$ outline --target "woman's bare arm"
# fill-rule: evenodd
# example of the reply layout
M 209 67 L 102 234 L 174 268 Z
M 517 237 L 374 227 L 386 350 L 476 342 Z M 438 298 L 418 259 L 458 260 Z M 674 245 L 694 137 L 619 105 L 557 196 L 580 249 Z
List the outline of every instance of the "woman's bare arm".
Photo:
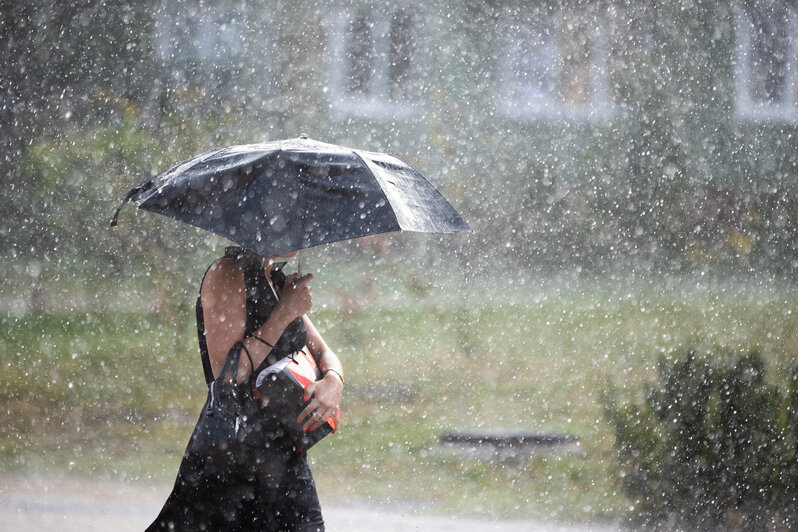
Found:
M 245 339 L 243 343 L 251 354 L 255 368 L 267 357 L 273 347 L 278 341 L 285 329 L 293 320 L 304 315 L 312 306 L 312 300 L 308 284 L 312 279 L 312 275 L 308 274 L 299 279 L 296 274 L 290 274 L 286 279 L 279 301 L 267 319 L 259 328 L 252 332 L 252 336 Z M 249 368 L 248 360 L 245 368 L 239 369 L 239 379 L 245 378 L 254 368 Z
M 344 383 L 343 368 L 339 359 L 322 338 L 318 331 L 307 316 L 302 316 L 307 330 L 308 346 L 317 362 L 323 375 L 321 380 L 310 384 L 306 389 L 306 398 L 310 401 L 297 420 L 298 424 L 304 420 L 303 431 L 314 430 L 323 424 L 329 416 L 340 422 L 339 406 Z M 314 416 L 312 412 L 316 412 L 319 414 Z
M 227 258 L 216 260 L 207 273 L 201 289 L 201 297 L 208 350 L 214 376 L 217 377 L 227 355 L 235 343 L 242 340 L 256 368 L 271 352 L 271 347 L 276 343 L 289 323 L 309 310 L 312 304 L 307 284 L 312 279 L 312 275 L 307 275 L 293 282 L 295 276 L 289 276 L 290 283 L 284 290 L 280 301 L 266 321 L 252 334 L 259 339 L 251 337 L 243 339 L 246 322 L 246 304 L 244 274 L 242 269 L 235 260 Z M 242 383 L 253 369 L 248 358 L 243 352 L 239 362 L 237 381 Z
M 232 346 L 242 338 L 246 321 L 246 313 L 243 270 L 233 259 L 223 258 L 214 262 L 208 271 L 203 282 L 200 295 L 202 304 L 206 341 L 212 370 L 216 379 Z
M 309 402 L 298 423 L 310 416 L 304 423 L 304 430 L 314 430 L 330 417 L 340 420 L 339 407 L 343 385 L 343 368 L 338 358 L 327 345 L 313 324 L 305 314 L 313 305 L 308 284 L 313 276 L 307 275 L 297 280 L 295 274 L 287 277 L 280 301 L 266 321 L 249 337 L 243 340 L 245 347 L 252 358 L 252 364 L 256 367 L 266 358 L 288 324 L 302 315 L 307 331 L 308 345 L 324 376 L 321 380 L 309 385 L 306 390 Z M 242 339 L 246 323 L 246 304 L 244 274 L 240 266 L 233 259 L 218 259 L 211 267 L 206 275 L 201 291 L 201 297 L 208 350 L 213 374 L 217 377 L 227 355 L 234 344 Z M 243 382 L 253 369 L 248 358 L 242 354 L 236 381 Z
M 343 368 L 341 362 L 335 354 L 329 347 L 311 321 L 308 316 L 304 316 L 303 320 L 307 331 L 308 347 L 316 360 L 323 375 L 326 377 L 328 372 L 332 372 L 337 375 L 339 380 L 343 381 Z

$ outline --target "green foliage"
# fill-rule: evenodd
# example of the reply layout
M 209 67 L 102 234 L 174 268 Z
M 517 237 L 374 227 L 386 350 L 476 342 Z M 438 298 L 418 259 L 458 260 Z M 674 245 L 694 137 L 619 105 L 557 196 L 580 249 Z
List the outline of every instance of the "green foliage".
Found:
M 209 254 L 221 239 L 187 225 L 150 214 L 133 219 L 134 207 L 129 205 L 121 212 L 119 228 L 111 230 L 109 223 L 122 195 L 130 188 L 183 159 L 230 140 L 226 132 L 232 120 L 230 114 L 195 115 L 191 93 L 180 94 L 187 110 L 174 110 L 164 115 L 157 131 L 148 126 L 142 109 L 129 99 L 106 90 L 96 89 L 90 99 L 99 107 L 105 105 L 117 109 L 116 117 L 106 123 L 41 138 L 30 146 L 19 170 L 27 181 L 26 197 L 14 197 L 12 202 L 24 204 L 20 209 L 26 211 L 9 239 L 0 244 L 0 249 L 6 247 L 5 263 L 30 274 L 16 290 L 30 292 L 34 308 L 46 298 L 42 295 L 69 284 L 72 277 L 80 278 L 80 284 L 89 285 L 108 277 L 146 276 L 146 295 L 156 300 L 155 307 L 172 320 L 184 290 L 195 291 L 183 275 L 175 275 L 184 264 L 205 263 Z
M 798 163 L 796 126 L 741 123 L 734 115 L 734 13 L 728 2 L 671 0 L 657 3 L 547 1 L 531 7 L 521 2 L 465 4 L 444 14 L 435 4 L 423 8 L 417 20 L 436 20 L 426 26 L 414 65 L 425 87 L 417 106 L 426 110 L 415 119 L 399 119 L 389 127 L 379 120 L 333 120 L 324 68 L 327 31 L 315 31 L 331 12 L 305 0 L 266 12 L 253 2 L 235 3 L 247 27 L 240 43 L 244 53 L 234 61 L 192 65 L 187 80 L 179 81 L 187 55 L 165 61 L 157 51 L 156 19 L 173 17 L 179 9 L 152 9 L 158 2 L 122 2 L 111 11 L 98 1 L 86 1 L 77 9 L 47 0 L 0 6 L 0 48 L 16 60 L 0 66 L 11 99 L 0 122 L 9 200 L 0 205 L 0 251 L 38 261 L 45 252 L 78 254 L 89 263 L 124 267 L 126 257 L 114 239 L 99 239 L 105 228 L 95 222 L 96 198 L 118 198 L 130 185 L 184 157 L 218 145 L 292 136 L 303 130 L 320 139 L 391 151 L 419 167 L 461 209 L 477 233 L 443 241 L 437 249 L 452 250 L 464 270 L 491 256 L 510 273 L 518 268 L 607 272 L 630 266 L 644 271 L 757 272 L 795 280 L 798 267 L 798 211 L 792 187 Z M 500 78 L 508 15 L 576 9 L 591 22 L 598 6 L 607 7 L 619 29 L 607 42 L 608 91 L 616 109 L 608 120 L 523 120 L 496 111 L 507 89 Z M 158 243 L 157 232 L 139 237 L 141 244 Z M 103 221 L 114 206 L 112 201 L 101 205 Z
M 796 468 L 798 441 L 795 422 L 798 365 L 793 364 L 783 392 L 765 379 L 765 361 L 758 352 L 736 356 L 699 356 L 692 350 L 678 358 L 661 358 L 658 368 L 658 382 L 645 386 L 643 402 L 619 403 L 617 391 L 611 386 L 604 395 L 605 415 L 615 430 L 619 477 L 624 491 L 634 504 L 634 520 L 648 525 L 711 528 L 724 525 L 759 530 L 774 524 L 790 528 L 798 523 Z
M 321 495 L 325 500 L 346 499 L 419 502 L 451 510 L 505 517 L 574 520 L 617 517 L 629 504 L 612 477 L 615 460 L 612 427 L 603 421 L 599 393 L 608 374 L 617 379 L 620 391 L 636 389 L 653 375 L 657 353 L 674 351 L 698 338 L 727 349 L 756 344 L 771 367 L 786 368 L 798 354 L 798 296 L 785 290 L 769 292 L 749 286 L 748 296 L 738 289 L 706 292 L 599 283 L 513 285 L 498 291 L 490 278 L 482 286 L 454 281 L 411 293 L 393 265 L 373 261 L 366 252 L 360 260 L 309 260 L 306 265 L 315 274 L 313 322 L 344 363 L 347 385 L 341 407 L 346 411 L 341 432 L 315 447 L 310 456 Z M 152 312 L 148 277 L 113 276 L 88 288 L 106 293 L 105 306 L 48 313 L 0 314 L 0 472 L 72 474 L 171 483 L 206 393 L 199 359 L 192 304 L 207 261 L 183 265 L 176 275 L 193 285 L 168 323 L 163 313 Z M 468 427 L 565 433 L 579 437 L 581 453 L 562 455 L 535 455 L 519 463 L 484 462 L 434 449 L 441 433 Z M 791 414 L 779 422 L 795 428 L 797 398 L 793 392 Z M 655 446 L 658 436 L 642 423 L 636 429 Z M 794 465 L 780 467 L 786 483 L 797 476 Z M 127 300 L 140 287 L 139 300 Z M 368 272 L 370 284 L 358 282 Z

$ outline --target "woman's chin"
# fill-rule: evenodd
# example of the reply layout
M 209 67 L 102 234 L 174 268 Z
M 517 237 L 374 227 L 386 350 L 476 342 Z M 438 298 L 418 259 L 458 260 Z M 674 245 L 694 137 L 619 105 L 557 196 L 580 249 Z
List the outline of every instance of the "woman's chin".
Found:
M 285 253 L 273 256 L 271 259 L 290 259 L 296 257 L 298 253 L 298 251 L 291 251 Z

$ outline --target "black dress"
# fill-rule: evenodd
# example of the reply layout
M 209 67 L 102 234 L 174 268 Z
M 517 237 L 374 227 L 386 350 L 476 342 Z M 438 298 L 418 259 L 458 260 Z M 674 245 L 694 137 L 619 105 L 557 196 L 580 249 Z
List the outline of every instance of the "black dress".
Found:
M 304 453 L 300 452 L 280 427 L 269 423 L 260 413 L 260 402 L 251 395 L 252 382 L 261 369 L 304 347 L 307 339 L 304 324 L 299 317 L 287 327 L 269 355 L 251 375 L 250 380 L 237 386 L 242 420 L 237 443 L 225 452 L 210 456 L 192 446 L 193 435 L 184 455 L 173 490 L 159 515 L 147 530 L 194 531 L 324 531 L 324 525 L 314 482 Z M 246 323 L 244 337 L 249 336 L 266 321 L 277 303 L 264 273 L 261 258 L 241 248 L 227 248 L 225 257 L 235 259 L 244 271 L 246 290 Z M 199 342 L 206 382 L 210 385 L 214 380 L 206 344 L 201 301 L 197 299 L 197 321 Z M 286 277 L 281 270 L 282 264 L 277 264 L 271 271 L 272 281 L 279 293 Z M 211 385 L 206 406 L 214 399 Z

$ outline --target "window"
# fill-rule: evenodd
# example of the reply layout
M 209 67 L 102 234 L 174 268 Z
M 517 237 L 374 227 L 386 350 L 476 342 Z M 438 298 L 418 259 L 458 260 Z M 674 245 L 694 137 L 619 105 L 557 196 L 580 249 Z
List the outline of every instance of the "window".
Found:
M 330 33 L 332 58 L 330 72 L 330 100 L 334 112 L 341 117 L 358 116 L 368 118 L 402 118 L 412 114 L 415 94 L 414 65 L 413 17 L 408 11 L 397 9 L 385 16 L 384 12 L 373 9 L 363 9 L 355 11 L 339 13 L 335 19 L 334 26 Z
M 172 3 L 165 3 L 161 16 L 157 17 L 155 31 L 155 51 L 171 73 L 169 82 L 205 88 L 210 94 L 225 97 L 233 97 L 240 79 L 239 73 L 245 33 L 243 14 L 230 6 L 211 4 L 194 4 L 183 6 Z
M 798 39 L 798 20 L 794 11 L 783 8 L 745 11 L 738 8 L 735 18 L 736 25 L 735 108 L 736 116 L 742 120 L 772 122 L 798 122 L 798 68 L 796 43 Z
M 555 14 L 545 13 L 528 14 L 523 17 L 507 17 L 500 84 L 503 95 L 503 111 L 507 116 L 525 118 L 548 118 L 595 119 L 608 116 L 612 111 L 607 88 L 607 48 L 608 36 L 602 32 L 596 13 L 565 10 Z

